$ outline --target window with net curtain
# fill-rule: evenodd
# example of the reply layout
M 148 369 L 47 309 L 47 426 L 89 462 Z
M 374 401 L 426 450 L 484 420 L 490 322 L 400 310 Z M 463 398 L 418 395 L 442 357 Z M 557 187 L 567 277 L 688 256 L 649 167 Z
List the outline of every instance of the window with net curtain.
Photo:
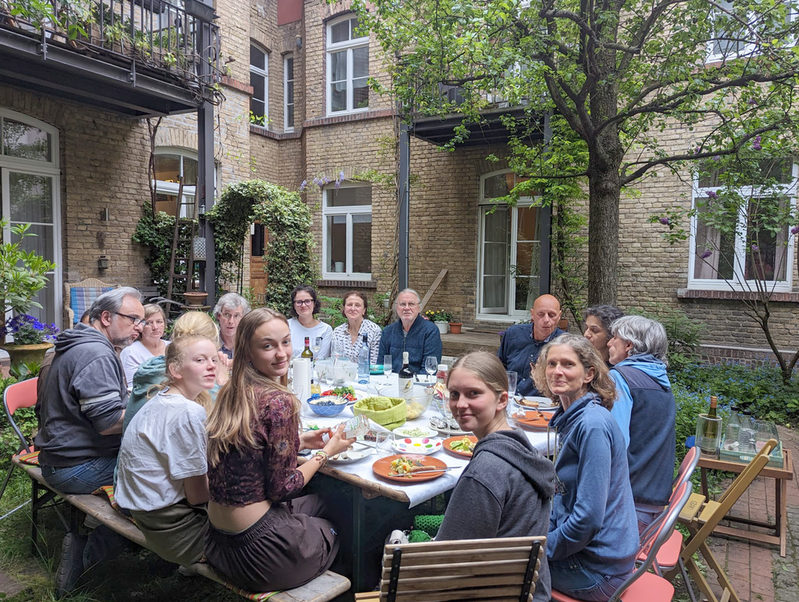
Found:
M 697 178 L 692 200 L 697 213 L 693 219 L 692 238 L 692 266 L 689 286 L 696 288 L 723 289 L 749 289 L 747 282 L 761 281 L 774 284 L 776 290 L 789 290 L 794 237 L 790 235 L 788 226 L 774 227 L 774 220 L 791 209 L 796 202 L 796 183 L 795 168 L 789 159 L 770 159 L 760 162 L 760 181 L 770 181 L 768 186 L 744 185 L 734 188 L 723 187 L 717 170 L 709 170 Z M 735 224 L 734 231 L 719 227 L 714 221 L 720 214 L 725 223 Z
M 345 184 L 328 186 L 323 192 L 323 262 L 323 270 L 325 277 L 339 279 L 343 278 L 362 279 L 371 278 L 372 205 L 372 185 Z

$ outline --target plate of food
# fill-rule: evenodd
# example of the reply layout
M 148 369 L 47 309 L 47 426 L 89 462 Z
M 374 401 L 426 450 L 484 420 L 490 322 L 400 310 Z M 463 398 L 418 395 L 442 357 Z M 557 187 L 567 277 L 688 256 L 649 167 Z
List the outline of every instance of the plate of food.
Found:
M 458 456 L 470 458 L 472 457 L 474 448 L 477 442 L 477 437 L 473 435 L 465 435 L 463 436 L 453 436 L 448 438 L 443 441 L 443 448 L 447 451 Z
M 447 469 L 446 463 L 436 458 L 424 455 L 401 454 L 384 457 L 378 460 L 373 465 L 373 471 L 375 475 L 393 481 L 407 484 L 435 479 L 443 475 Z
M 531 408 L 543 411 L 555 411 L 559 406 L 559 404 L 551 399 L 546 397 L 532 396 L 522 397 L 515 400 L 518 405 L 527 408 Z
M 525 428 L 536 430 L 546 429 L 553 416 L 551 413 L 543 413 L 539 411 L 526 411 L 526 412 L 514 414 L 513 418 L 517 424 Z
M 321 392 L 321 397 L 336 397 L 342 399 L 347 403 L 353 403 L 358 400 L 357 392 L 350 386 L 341 386 Z
M 456 421 L 452 419 L 448 421 L 439 416 L 432 416 L 429 420 L 429 426 L 439 433 L 447 436 L 464 435 L 468 435 L 472 432 L 467 432 L 460 429 Z

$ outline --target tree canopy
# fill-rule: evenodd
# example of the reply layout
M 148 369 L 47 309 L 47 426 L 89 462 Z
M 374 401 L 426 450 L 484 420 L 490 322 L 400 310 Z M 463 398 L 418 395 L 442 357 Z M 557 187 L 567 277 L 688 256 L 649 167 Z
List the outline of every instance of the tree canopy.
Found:
M 658 169 L 680 171 L 688 161 L 736 154 L 766 132 L 778 132 L 792 146 L 798 117 L 794 100 L 799 53 L 794 45 L 799 27 L 794 0 L 501 0 L 357 0 L 353 4 L 364 26 L 373 31 L 387 57 L 391 76 L 391 91 L 402 104 L 405 116 L 457 113 L 465 119 L 453 143 L 469 135 L 468 126 L 481 120 L 481 112 L 500 99 L 510 106 L 526 106 L 525 117 L 505 120 L 515 137 L 510 143 L 511 165 L 521 176 L 586 179 L 589 195 L 588 303 L 614 303 L 617 293 L 619 202 L 621 190 Z M 540 128 L 544 113 L 561 118 L 570 132 L 566 137 L 586 152 L 567 151 L 585 160 L 571 162 L 572 168 L 552 172 L 547 156 L 565 145 L 533 145 L 526 134 Z M 664 144 L 664 133 L 675 130 L 684 144 L 676 150 Z M 445 95 L 447 85 L 459 88 L 458 95 Z

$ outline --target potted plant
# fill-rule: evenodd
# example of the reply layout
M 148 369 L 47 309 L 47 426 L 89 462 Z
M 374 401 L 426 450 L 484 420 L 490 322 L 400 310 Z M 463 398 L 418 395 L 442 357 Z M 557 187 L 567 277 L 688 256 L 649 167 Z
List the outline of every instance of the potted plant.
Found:
M 47 349 L 53 345 L 45 339 L 54 337 L 58 330 L 54 325 L 42 323 L 28 313 L 31 308 L 41 308 L 40 304 L 34 300 L 35 295 L 48 284 L 48 273 L 55 268 L 55 264 L 39 255 L 34 251 L 26 251 L 21 244 L 23 238 L 36 235 L 29 232 L 30 224 L 19 224 L 10 227 L 11 235 L 16 241 L 4 240 L 0 247 L 0 296 L 3 300 L 4 315 L 10 313 L 15 314 L 0 329 L 0 347 L 10 354 L 12 368 L 16 368 L 27 362 L 37 359 L 41 361 Z M 7 227 L 7 221 L 0 221 L 0 233 Z M 8 336 L 13 337 L 13 341 L 5 342 Z
M 423 313 L 425 318 L 435 323 L 441 334 L 446 334 L 448 331 L 448 324 L 451 319 L 451 314 L 445 310 L 428 310 Z
M 449 330 L 451 334 L 461 334 L 462 330 L 462 322 L 454 320 L 456 319 L 451 317 L 449 324 Z

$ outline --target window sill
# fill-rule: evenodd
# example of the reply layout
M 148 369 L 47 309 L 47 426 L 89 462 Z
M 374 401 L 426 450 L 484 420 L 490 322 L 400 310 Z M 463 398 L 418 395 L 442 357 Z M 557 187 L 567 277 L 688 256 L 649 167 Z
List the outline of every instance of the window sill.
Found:
M 677 291 L 677 299 L 696 299 L 719 300 L 732 300 L 737 301 L 748 300 L 756 300 L 760 297 L 757 292 L 749 291 L 715 290 L 707 290 L 680 288 Z M 799 303 L 799 293 L 787 292 L 775 292 L 770 295 L 770 301 L 776 302 Z
M 377 282 L 373 280 L 349 280 L 327 279 L 321 279 L 316 282 L 317 287 L 348 287 L 354 289 L 364 288 L 369 289 L 377 289 Z
M 393 109 L 371 109 L 369 110 L 351 113 L 335 113 L 327 116 L 310 119 L 303 122 L 302 127 L 307 128 L 349 122 L 379 118 L 392 117 L 396 114 Z

